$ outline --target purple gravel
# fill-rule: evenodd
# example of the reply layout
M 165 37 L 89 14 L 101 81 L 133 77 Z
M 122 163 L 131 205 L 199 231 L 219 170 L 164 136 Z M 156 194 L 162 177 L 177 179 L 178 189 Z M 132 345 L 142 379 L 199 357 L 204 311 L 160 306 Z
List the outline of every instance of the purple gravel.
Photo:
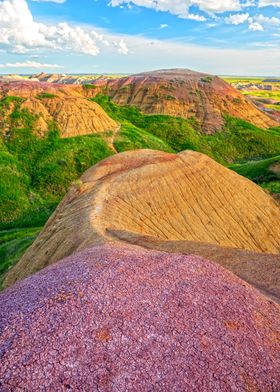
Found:
M 259 295 L 255 290 L 231 273 L 212 263 L 198 257 L 144 250 L 138 247 L 123 245 L 108 245 L 92 248 L 72 256 L 18 283 L 1 294 L 0 317 L 0 362 L 1 391 L 73 391 L 126 392 L 179 391 L 191 392 L 280 391 L 280 313 L 279 306 Z

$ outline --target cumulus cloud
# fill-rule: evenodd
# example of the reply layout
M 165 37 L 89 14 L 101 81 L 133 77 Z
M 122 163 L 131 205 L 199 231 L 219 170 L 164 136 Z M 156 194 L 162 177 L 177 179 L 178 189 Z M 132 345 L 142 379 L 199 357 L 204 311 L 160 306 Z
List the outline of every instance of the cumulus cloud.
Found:
M 192 6 L 196 6 L 202 11 L 209 13 L 222 13 L 228 11 L 238 11 L 242 9 L 242 7 L 239 0 L 111 0 L 109 4 L 114 7 L 123 5 L 124 4 L 128 5 L 128 6 L 132 4 L 145 7 L 154 9 L 158 11 L 168 12 L 177 16 L 181 18 L 188 19 L 193 19 L 199 21 L 204 21 L 207 19 L 205 17 L 200 15 L 194 14 L 189 11 Z
M 248 23 L 248 26 L 251 31 L 264 31 L 264 26 L 272 27 L 275 26 L 279 26 L 280 24 L 280 19 L 276 17 L 269 17 L 265 16 L 262 14 L 257 15 L 253 17 L 250 17 L 248 13 L 244 13 L 242 14 L 237 14 L 229 15 L 231 16 L 225 18 L 226 23 L 230 24 L 237 25 L 245 23 Z
M 262 7 L 271 6 L 280 7 L 280 0 L 260 0 L 259 2 L 259 6 Z
M 249 29 L 253 31 L 264 31 L 264 28 L 263 27 L 260 23 L 252 21 L 249 21 Z
M 10 52 L 19 53 L 27 53 L 41 48 L 59 51 L 71 51 L 77 53 L 88 54 L 94 56 L 99 54 L 101 46 L 110 46 L 110 40 L 98 32 L 89 28 L 77 26 L 73 26 L 67 23 L 61 23 L 49 25 L 35 21 L 31 13 L 25 0 L 5 0 L 0 3 L 0 46 L 7 48 Z M 111 46 L 117 48 L 117 52 L 127 54 L 128 48 L 124 49 L 124 42 L 115 43 L 111 42 Z
M 257 22 L 261 24 L 264 24 L 270 26 L 279 26 L 280 24 L 280 19 L 276 17 L 267 17 L 261 14 L 259 15 L 258 15 L 253 19 Z
M 28 60 L 24 62 L 8 63 L 4 64 L 0 64 L 0 68 L 6 68 L 10 67 L 15 68 L 56 68 L 63 68 L 63 66 L 56 64 L 54 64 L 42 63 Z
M 249 19 L 249 15 L 248 13 L 244 13 L 242 14 L 235 14 L 231 15 L 225 19 L 226 23 L 236 25 L 242 24 Z

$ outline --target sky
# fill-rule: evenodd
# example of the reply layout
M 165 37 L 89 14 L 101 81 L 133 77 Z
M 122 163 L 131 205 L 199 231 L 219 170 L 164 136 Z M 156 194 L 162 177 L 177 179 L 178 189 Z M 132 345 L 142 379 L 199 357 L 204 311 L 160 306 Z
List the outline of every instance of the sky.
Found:
M 131 73 L 168 68 L 185 68 L 220 75 L 280 76 L 280 0 L 96 0 L 0 0 L 0 73 L 37 73 L 41 72 L 60 73 Z

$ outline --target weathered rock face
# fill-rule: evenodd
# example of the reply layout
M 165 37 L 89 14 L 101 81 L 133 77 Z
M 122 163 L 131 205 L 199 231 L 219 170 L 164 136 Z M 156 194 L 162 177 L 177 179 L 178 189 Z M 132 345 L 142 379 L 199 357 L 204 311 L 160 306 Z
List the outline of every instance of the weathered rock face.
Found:
M 116 128 L 117 126 L 116 122 L 109 117 L 99 105 L 83 98 L 73 97 L 68 97 L 64 98 L 58 98 L 44 99 L 43 101 L 33 98 L 26 100 L 22 105 L 23 108 L 27 108 L 30 112 L 36 115 L 39 113 L 39 117 L 37 121 L 37 129 L 44 131 L 48 129 L 48 124 L 51 120 L 56 122 L 60 130 L 61 137 L 69 137 L 85 135 L 108 131 Z
M 114 120 L 110 118 L 100 106 L 94 102 L 90 101 L 83 96 L 81 91 L 66 87 L 62 88 L 56 85 L 52 86 L 47 83 L 17 82 L 2 84 L 2 96 L 6 95 L 15 95 L 24 98 L 24 101 L 19 105 L 19 109 L 26 109 L 37 117 L 35 125 L 36 132 L 42 136 L 48 131 L 50 122 L 55 122 L 60 130 L 61 137 L 71 137 L 92 134 L 116 129 L 118 125 Z M 40 99 L 40 95 L 46 93 L 46 97 Z M 10 115 L 10 110 L 6 109 L 6 115 Z M 1 84 L 0 86 L 0 98 L 1 96 Z
M 90 169 L 82 176 L 80 185 L 73 187 L 63 200 L 37 239 L 24 255 L 20 261 L 7 275 L 5 284 L 8 285 L 77 251 L 105 241 L 111 241 L 114 237 L 107 230 L 121 230 L 153 236 L 165 240 L 188 240 L 259 252 L 280 253 L 280 210 L 278 204 L 257 185 L 220 165 L 205 155 L 191 151 L 186 151 L 177 155 L 149 150 L 137 150 L 116 155 L 105 160 Z
M 93 82 L 96 88 L 92 93 L 104 92 L 112 98 L 115 103 L 122 105 L 135 105 L 148 114 L 165 114 L 187 118 L 196 118 L 201 125 L 204 133 L 213 133 L 222 129 L 224 122 L 223 114 L 243 119 L 265 129 L 266 128 L 280 124 L 260 110 L 249 100 L 227 83 L 218 77 L 182 69 L 175 70 L 168 70 L 149 72 L 117 79 L 100 79 Z
M 74 255 L 24 280 L 1 294 L 0 309 L 0 345 L 1 357 L 0 368 L 1 390 L 6 391 L 28 390 L 33 392 L 39 388 L 49 391 L 81 390 L 110 392 L 141 391 L 194 391 L 207 392 L 212 391 L 227 392 L 234 387 L 234 391 L 278 391 L 280 387 L 279 335 L 280 331 L 280 313 L 279 306 L 261 296 L 252 288 L 229 272 L 212 263 L 198 257 L 144 250 L 138 247 L 114 245 L 99 246 Z
M 155 237 L 124 231 L 114 230 L 109 230 L 109 232 L 117 240 L 136 245 L 149 249 L 158 250 L 170 253 L 180 253 L 188 255 L 194 255 L 203 257 L 216 263 L 229 270 L 254 287 L 264 295 L 269 298 L 280 304 L 280 254 L 259 253 L 245 250 L 219 246 L 213 244 L 190 241 L 174 241 L 162 240 Z

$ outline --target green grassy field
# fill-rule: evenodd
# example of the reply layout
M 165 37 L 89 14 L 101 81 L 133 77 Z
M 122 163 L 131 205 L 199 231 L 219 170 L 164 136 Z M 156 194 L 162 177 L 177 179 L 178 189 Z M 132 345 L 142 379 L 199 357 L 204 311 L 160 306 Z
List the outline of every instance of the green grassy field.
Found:
M 165 143 L 164 150 L 178 152 L 186 149 L 190 149 L 202 152 L 210 156 L 219 162 L 224 164 L 228 164 L 235 161 L 246 160 L 253 158 L 263 158 L 275 155 L 280 152 L 280 127 L 268 130 L 263 130 L 245 121 L 239 119 L 228 117 L 225 118 L 225 126 L 221 131 L 213 135 L 206 135 L 202 133 L 199 125 L 195 119 L 186 119 L 164 115 L 145 115 L 135 107 L 115 105 L 107 96 L 99 95 L 92 99 L 99 104 L 108 114 L 122 125 L 121 132 L 125 128 L 126 138 L 130 139 L 129 148 L 133 149 L 135 128 L 131 127 L 131 124 L 138 129 L 138 133 L 143 134 L 143 130 L 151 135 L 155 136 Z M 118 138 L 116 139 L 115 146 L 119 152 Z M 140 148 L 139 139 L 135 147 Z M 131 132 L 126 128 L 129 124 Z M 123 146 L 120 151 L 124 151 Z
M 3 277 L 3 274 L 15 264 L 23 254 L 27 248 L 31 245 L 39 233 L 42 227 L 36 227 L 34 228 L 16 229 L 0 231 L 0 261 L 1 259 L 0 268 L 0 286 L 1 284 L 1 277 Z
M 244 95 L 248 95 L 254 97 L 265 98 L 272 99 L 278 101 L 280 101 L 280 91 L 274 91 L 258 90 L 254 90 L 252 91 L 247 91 L 243 92 Z
M 280 155 L 278 155 L 267 159 L 245 162 L 246 163 L 235 164 L 228 166 L 233 170 L 239 174 L 250 179 L 271 192 L 280 193 Z M 279 165 L 279 169 L 275 171 L 274 167 Z

